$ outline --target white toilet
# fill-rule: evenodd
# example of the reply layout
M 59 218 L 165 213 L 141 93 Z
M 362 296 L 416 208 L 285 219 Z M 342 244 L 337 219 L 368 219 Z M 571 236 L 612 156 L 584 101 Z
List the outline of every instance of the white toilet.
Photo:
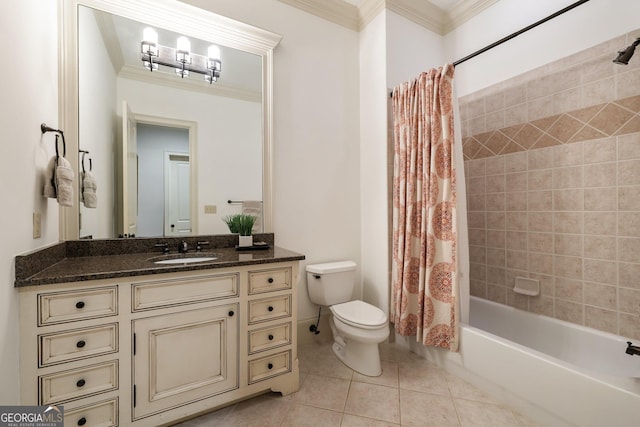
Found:
M 316 304 L 329 307 L 333 315 L 330 324 L 334 339 L 333 350 L 337 357 L 353 370 L 368 376 L 378 376 L 382 373 L 380 362 L 378 344 L 384 341 L 389 335 L 389 329 L 386 315 L 381 309 L 359 300 L 350 301 L 355 284 L 355 276 L 356 264 L 350 260 L 329 263 L 310 265 L 306 266 L 307 276 L 307 283 L 310 300 Z

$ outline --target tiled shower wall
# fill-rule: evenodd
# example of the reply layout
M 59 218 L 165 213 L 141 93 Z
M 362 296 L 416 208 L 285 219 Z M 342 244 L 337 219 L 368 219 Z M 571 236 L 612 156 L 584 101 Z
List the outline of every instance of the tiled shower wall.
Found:
M 472 295 L 640 340 L 640 57 L 631 59 L 629 67 L 611 63 L 616 51 L 627 46 L 640 35 L 639 30 L 460 99 L 467 192 Z M 540 279 L 541 291 L 539 296 L 526 296 L 512 292 L 516 276 Z

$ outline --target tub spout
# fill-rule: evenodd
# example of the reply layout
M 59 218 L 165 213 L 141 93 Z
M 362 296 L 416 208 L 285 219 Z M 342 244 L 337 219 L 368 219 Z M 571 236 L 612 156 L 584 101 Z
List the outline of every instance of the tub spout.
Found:
M 628 346 L 625 352 L 630 355 L 636 355 L 640 356 L 640 347 L 632 345 L 632 342 L 629 341 L 627 342 Z

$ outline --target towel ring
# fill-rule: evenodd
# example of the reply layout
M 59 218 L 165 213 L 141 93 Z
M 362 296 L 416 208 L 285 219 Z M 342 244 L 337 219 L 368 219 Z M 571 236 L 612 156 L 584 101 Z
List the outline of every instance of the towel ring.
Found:
M 87 154 L 90 152 L 83 150 L 78 150 L 83 153 L 82 154 L 81 160 L 82 170 L 84 172 L 86 172 L 85 165 L 85 154 Z M 92 171 L 92 158 L 89 158 L 89 171 Z
M 56 134 L 55 146 L 56 152 L 56 158 L 60 158 L 59 154 L 58 141 L 60 136 L 62 137 L 63 147 L 63 157 L 66 157 L 66 142 L 64 136 L 64 134 L 62 130 L 52 128 L 48 126 L 44 123 L 43 122 L 40 126 L 41 131 L 43 134 L 49 132 L 55 132 Z

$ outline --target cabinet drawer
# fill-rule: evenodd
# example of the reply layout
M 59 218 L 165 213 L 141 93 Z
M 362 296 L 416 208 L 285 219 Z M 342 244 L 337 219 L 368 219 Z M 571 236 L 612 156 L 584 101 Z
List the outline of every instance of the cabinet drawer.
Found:
M 255 330 L 249 332 L 249 355 L 254 353 L 281 346 L 291 344 L 291 323 L 287 323 L 266 328 Z
M 69 409 L 65 407 L 64 416 L 64 426 L 71 426 L 112 427 L 118 425 L 118 399 L 113 399 L 106 401 L 97 403 L 77 408 Z
M 278 290 L 291 289 L 292 285 L 291 280 L 291 268 L 284 268 L 282 269 L 275 269 L 249 272 L 249 294 L 253 294 Z
M 59 323 L 100 317 L 117 315 L 117 287 L 109 287 L 107 288 L 102 288 L 65 292 L 58 292 L 38 294 L 38 325 L 40 326 Z
M 238 273 L 233 274 L 196 276 L 198 277 L 143 282 L 132 284 L 132 306 L 133 312 L 154 308 L 193 303 L 238 296 Z
M 279 353 L 266 357 L 250 361 L 249 364 L 249 384 L 250 384 L 291 371 L 291 354 L 290 350 L 285 352 Z
M 118 361 L 112 361 L 104 364 L 95 365 L 67 371 L 46 375 L 39 377 L 40 401 L 41 405 L 84 397 L 118 388 Z
M 83 358 L 116 352 L 118 348 L 117 339 L 117 324 L 110 324 L 102 326 L 42 335 L 39 336 L 39 350 L 40 366 L 44 366 Z
M 281 296 L 264 299 L 249 301 L 249 322 L 250 324 L 291 316 L 291 294 L 281 295 Z

